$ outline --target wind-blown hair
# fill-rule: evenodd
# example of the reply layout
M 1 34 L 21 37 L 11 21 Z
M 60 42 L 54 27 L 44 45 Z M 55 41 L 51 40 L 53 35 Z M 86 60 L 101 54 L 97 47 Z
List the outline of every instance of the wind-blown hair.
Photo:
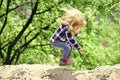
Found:
M 71 35 L 75 35 L 77 31 L 74 31 L 73 26 L 75 25 L 79 25 L 79 29 L 80 27 L 84 27 L 86 24 L 85 17 L 83 13 L 76 9 L 72 7 L 68 7 L 70 8 L 64 8 L 62 9 L 64 12 L 63 16 L 57 19 L 57 23 L 67 25 L 68 26 L 68 30 L 73 34 Z

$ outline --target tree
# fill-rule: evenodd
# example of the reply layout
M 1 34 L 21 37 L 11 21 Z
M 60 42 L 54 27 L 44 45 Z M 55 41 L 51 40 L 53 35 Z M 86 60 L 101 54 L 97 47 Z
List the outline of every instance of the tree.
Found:
M 26 49 L 31 42 L 37 38 L 40 34 L 41 30 L 44 30 L 42 29 L 47 30 L 49 28 L 49 24 L 43 25 L 45 26 L 40 26 L 38 31 L 35 30 L 39 28 L 36 28 L 29 30 L 27 29 L 32 26 L 29 26 L 33 24 L 32 23 L 37 15 L 44 14 L 46 12 L 52 11 L 50 10 L 55 7 L 53 6 L 55 5 L 53 5 L 42 11 L 39 11 L 40 8 L 37 8 L 40 6 L 38 6 L 40 1 L 36 0 L 36 2 L 32 1 L 33 0 L 29 1 L 26 1 L 19 5 L 14 7 L 15 8 L 10 9 L 11 6 L 9 5 L 15 3 L 10 0 L 7 0 L 6 4 L 7 4 L 6 10 L 5 13 L 1 14 L 0 17 L 1 19 L 5 19 L 2 22 L 3 24 L 0 30 L 1 39 L 2 39 L 0 43 L 1 44 L 0 49 L 0 57 L 2 58 L 3 62 L 3 64 L 13 64 L 17 63 L 17 60 L 18 62 L 20 56 Z M 20 31 L 17 31 L 19 32 L 15 35 L 13 35 L 10 39 L 8 38 L 4 43 L 5 38 L 4 34 L 9 32 L 5 31 L 6 28 L 6 31 L 9 26 L 6 24 L 9 24 L 8 17 L 9 19 L 8 15 L 10 14 L 14 14 L 11 12 L 15 12 L 17 10 L 18 12 L 20 8 L 21 12 L 23 9 L 23 12 L 25 7 L 23 8 L 22 6 L 30 7 L 29 6 L 30 4 L 31 10 L 30 9 L 26 9 L 29 11 L 27 13 L 30 15 L 27 20 L 23 25 L 19 25 L 22 26 Z M 1 8 L 3 1 L 4 0 L 2 0 L 0 5 L 0 9 Z M 25 32 L 28 30 L 28 32 L 25 36 Z M 26 39 L 27 37 L 30 37 L 27 41 Z M 62 2 L 59 2 L 56 4 L 60 3 Z M 54 23 L 54 19 L 52 22 Z M 32 36 L 31 35 L 31 33 L 33 33 Z M 49 45 L 51 44 L 47 44 L 45 45 Z M 28 6 L 25 5 L 28 4 Z M 21 0 L 20 2 L 22 2 Z M 24 42 L 23 40 L 24 38 Z

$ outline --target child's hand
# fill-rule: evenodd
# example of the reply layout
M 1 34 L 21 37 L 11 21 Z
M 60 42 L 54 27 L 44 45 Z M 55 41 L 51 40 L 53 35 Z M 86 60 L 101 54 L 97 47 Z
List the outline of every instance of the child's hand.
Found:
M 78 33 L 76 37 L 80 38 L 82 36 L 79 34 Z
M 84 51 L 85 49 L 84 48 L 80 48 L 79 52 L 80 51 Z
M 84 50 L 83 48 L 80 48 L 79 53 L 82 58 L 83 54 L 82 56 L 81 51 L 85 51 Z

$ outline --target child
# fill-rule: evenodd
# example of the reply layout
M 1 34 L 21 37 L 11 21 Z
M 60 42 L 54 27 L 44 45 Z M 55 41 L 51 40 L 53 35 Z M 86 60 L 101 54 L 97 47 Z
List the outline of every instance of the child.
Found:
M 79 36 L 78 32 L 80 28 L 84 27 L 86 24 L 85 18 L 83 14 L 84 13 L 82 13 L 78 10 L 74 8 L 70 7 L 69 9 L 63 9 L 63 10 L 65 13 L 61 18 L 57 19 L 57 23 L 61 24 L 59 28 L 57 29 L 53 35 L 50 40 L 53 46 L 60 48 L 64 49 L 63 50 L 62 56 L 59 63 L 60 66 L 64 66 L 73 64 L 73 60 L 70 59 L 70 55 L 73 47 L 74 49 L 74 47 L 78 50 L 82 50 L 81 46 L 74 40 L 73 36 L 77 36 L 75 37 Z

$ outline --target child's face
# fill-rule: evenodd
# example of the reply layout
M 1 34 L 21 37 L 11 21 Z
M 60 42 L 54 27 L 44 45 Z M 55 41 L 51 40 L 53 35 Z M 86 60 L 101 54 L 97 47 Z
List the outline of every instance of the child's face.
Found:
M 75 24 L 73 27 L 74 31 L 77 32 L 78 32 L 80 28 L 81 28 L 83 27 L 79 24 Z

